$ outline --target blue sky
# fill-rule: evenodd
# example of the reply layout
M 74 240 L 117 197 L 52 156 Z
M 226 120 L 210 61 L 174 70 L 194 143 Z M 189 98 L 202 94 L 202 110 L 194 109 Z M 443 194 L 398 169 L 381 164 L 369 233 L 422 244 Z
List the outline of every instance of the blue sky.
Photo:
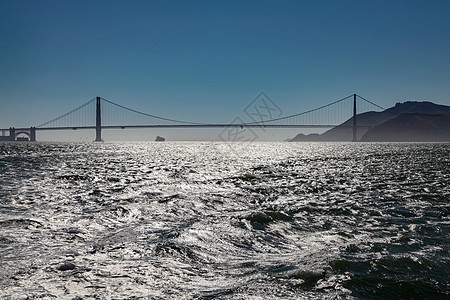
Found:
M 408 100 L 427 100 L 450 106 L 450 1 L 196 1 L 41 1 L 1 0 L 0 8 L 0 128 L 37 125 L 61 114 L 96 96 L 100 96 L 142 111 L 171 118 L 210 122 L 228 122 L 241 115 L 243 110 L 261 91 L 265 91 L 286 114 L 304 111 L 355 93 L 386 107 Z M 183 135 L 195 134 L 184 130 Z

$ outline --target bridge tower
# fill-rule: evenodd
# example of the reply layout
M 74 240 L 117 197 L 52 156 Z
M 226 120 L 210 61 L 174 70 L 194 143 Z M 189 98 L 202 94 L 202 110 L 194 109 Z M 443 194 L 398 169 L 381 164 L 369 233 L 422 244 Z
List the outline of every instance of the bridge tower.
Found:
M 101 99 L 102 98 L 98 97 L 96 99 L 96 137 L 95 142 L 102 142 L 101 133 L 101 128 L 102 130 L 101 123 Z
M 357 96 L 355 93 L 353 96 L 353 119 L 352 117 L 353 125 L 353 136 L 352 141 L 355 142 L 357 141 L 357 135 L 356 118 L 357 111 L 356 100 Z

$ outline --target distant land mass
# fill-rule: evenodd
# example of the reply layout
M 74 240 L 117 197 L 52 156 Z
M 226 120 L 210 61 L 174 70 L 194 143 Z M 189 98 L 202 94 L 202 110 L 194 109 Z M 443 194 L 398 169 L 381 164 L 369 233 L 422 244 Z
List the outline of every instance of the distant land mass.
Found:
M 368 112 L 356 115 L 357 126 L 368 126 L 357 129 L 357 141 L 371 141 L 375 142 L 392 141 L 404 142 L 408 141 L 415 142 L 445 142 L 450 141 L 450 106 L 440 105 L 429 102 L 408 101 L 403 103 L 398 103 L 394 106 L 381 112 Z M 308 134 L 310 135 L 299 134 L 289 141 L 295 142 L 306 141 L 351 141 L 353 136 L 353 128 L 352 130 L 353 117 L 343 123 L 321 134 Z

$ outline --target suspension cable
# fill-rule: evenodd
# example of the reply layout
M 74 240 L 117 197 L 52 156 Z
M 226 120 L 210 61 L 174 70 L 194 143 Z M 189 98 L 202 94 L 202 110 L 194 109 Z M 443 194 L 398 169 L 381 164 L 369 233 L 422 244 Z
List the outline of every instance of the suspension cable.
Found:
M 254 124 L 264 123 L 281 120 L 298 116 L 310 113 L 325 108 L 343 101 L 351 97 L 353 97 L 353 95 L 351 95 L 344 98 L 337 100 L 333 102 L 314 109 L 296 114 L 291 115 L 283 117 L 276 118 L 268 120 L 262 121 L 258 121 L 247 123 L 243 123 L 243 125 L 247 125 Z
M 91 103 L 97 99 L 95 98 L 93 98 L 80 106 L 62 115 L 56 118 L 41 124 L 35 127 L 42 127 L 46 125 L 56 121 L 65 117 L 77 111 L 90 104 Z
M 359 95 L 357 95 L 358 97 L 367 102 L 377 107 L 378 108 L 383 109 L 381 110 L 386 110 L 385 108 L 378 105 L 369 100 L 368 100 L 363 97 Z
M 173 122 L 180 123 L 195 125 L 208 125 L 205 123 L 199 123 L 187 121 L 178 120 L 167 118 L 161 117 L 154 115 L 149 114 L 132 109 L 121 105 L 111 101 L 104 98 L 100 98 L 103 100 L 111 104 L 126 110 L 139 114 L 150 117 L 162 120 L 169 121 Z
M 378 105 L 370 101 L 359 95 L 357 95 L 358 97 L 367 102 L 379 108 L 384 110 L 384 111 L 396 116 L 400 115 L 396 113 L 391 111 L 392 110 L 385 109 L 385 108 Z
M 341 99 L 340 99 L 328 104 L 303 112 L 283 117 L 276 118 L 268 120 L 250 122 L 246 123 L 242 123 L 243 126 L 248 125 L 261 124 L 265 124 L 276 121 L 284 120 L 296 117 L 314 112 L 328 107 L 346 100 L 354 96 L 353 94 Z M 116 103 L 104 98 L 100 98 L 106 102 L 131 112 L 161 120 L 173 122 L 178 123 L 194 125 L 212 125 L 214 124 L 185 121 L 161 117 L 155 115 L 149 114 L 132 109 Z M 58 117 L 47 122 L 41 124 L 35 127 L 42 127 L 46 125 L 59 120 L 85 107 L 97 99 L 93 98 L 80 106 Z M 361 99 L 373 105 L 378 108 L 385 110 L 386 109 L 358 95 L 357 96 Z

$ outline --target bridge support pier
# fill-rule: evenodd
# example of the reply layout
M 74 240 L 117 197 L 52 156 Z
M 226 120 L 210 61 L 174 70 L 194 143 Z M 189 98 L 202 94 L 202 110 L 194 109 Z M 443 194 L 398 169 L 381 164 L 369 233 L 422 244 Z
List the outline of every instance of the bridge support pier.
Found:
M 10 131 L 9 135 L 10 139 L 10 141 L 15 141 L 16 134 L 15 133 L 15 129 L 14 127 L 10 127 L 9 131 Z
M 31 142 L 35 142 L 36 140 L 36 128 L 34 127 L 30 127 L 30 140 Z
M 102 98 L 98 97 L 96 99 L 96 137 L 95 142 L 101 142 L 103 141 L 101 135 L 101 99 Z
M 354 99 L 353 104 L 353 119 L 352 117 L 353 125 L 353 136 L 352 141 L 355 142 L 357 141 L 357 132 L 356 121 L 357 107 L 356 100 L 357 96 L 355 93 L 353 96 Z

